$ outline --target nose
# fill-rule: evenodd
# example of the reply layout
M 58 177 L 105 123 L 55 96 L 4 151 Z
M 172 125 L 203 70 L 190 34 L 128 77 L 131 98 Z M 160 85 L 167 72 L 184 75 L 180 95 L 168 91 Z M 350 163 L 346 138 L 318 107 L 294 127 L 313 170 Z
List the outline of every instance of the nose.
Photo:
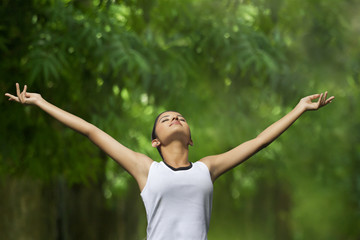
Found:
M 172 120 L 178 120 L 178 116 L 176 115 L 175 114 L 172 118 Z

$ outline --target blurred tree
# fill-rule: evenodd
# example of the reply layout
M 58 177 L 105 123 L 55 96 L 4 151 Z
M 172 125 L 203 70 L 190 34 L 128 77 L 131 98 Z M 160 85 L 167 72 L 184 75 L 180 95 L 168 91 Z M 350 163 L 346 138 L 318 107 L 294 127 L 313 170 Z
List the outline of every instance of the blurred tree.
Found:
M 150 131 L 157 113 L 169 108 L 180 111 L 189 119 L 195 143 L 190 156 L 193 161 L 207 155 L 223 152 L 251 138 L 290 110 L 302 96 L 326 90 L 337 97 L 335 105 L 314 114 L 306 114 L 281 138 L 241 167 L 234 169 L 216 182 L 213 218 L 209 239 L 353 239 L 359 238 L 360 208 L 359 141 L 359 111 L 355 104 L 359 101 L 360 69 L 358 45 L 360 38 L 358 9 L 360 4 L 351 0 L 284 1 L 280 0 L 215 1 L 197 0 L 172 1 L 164 0 L 151 1 L 139 0 L 114 1 L 106 0 L 52 0 L 12 1 L 2 0 L 0 8 L 0 89 L 4 92 L 14 92 L 14 83 L 28 84 L 30 92 L 40 92 L 45 99 L 95 124 L 135 151 L 142 152 L 159 161 L 157 153 L 150 145 Z M 121 225 L 114 236 L 124 239 L 137 239 L 144 236 L 144 214 L 135 214 L 131 220 L 127 219 L 142 209 L 136 201 L 137 189 L 127 174 L 83 137 L 57 123 L 38 109 L 9 104 L 5 98 L 1 98 L 0 141 L 0 175 L 3 180 L 2 192 L 7 193 L 6 182 L 26 177 L 42 183 L 48 193 L 48 184 L 63 190 L 54 194 L 58 208 L 51 216 L 58 216 L 60 222 L 56 223 L 63 239 L 96 236 L 101 233 L 101 228 L 109 230 L 117 224 Z M 94 234 L 80 236 L 86 225 L 76 229 L 70 228 L 72 221 L 97 223 L 96 218 L 80 211 L 97 206 L 104 223 L 115 222 L 107 227 L 93 228 Z M 104 194 L 81 209 L 80 204 L 92 195 Z M 116 212 L 111 217 L 108 208 Z M 66 206 L 76 212 L 68 213 Z M 9 202 L 17 195 L 9 195 Z M 127 206 L 135 201 L 133 208 Z

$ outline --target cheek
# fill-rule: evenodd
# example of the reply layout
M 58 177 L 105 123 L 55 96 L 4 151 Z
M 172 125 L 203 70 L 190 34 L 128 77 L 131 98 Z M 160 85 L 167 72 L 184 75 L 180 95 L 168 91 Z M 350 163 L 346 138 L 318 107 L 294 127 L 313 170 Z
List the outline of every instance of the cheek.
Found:
M 156 134 L 158 137 L 162 135 L 164 131 L 164 125 L 159 125 L 161 124 L 157 125 L 156 130 Z

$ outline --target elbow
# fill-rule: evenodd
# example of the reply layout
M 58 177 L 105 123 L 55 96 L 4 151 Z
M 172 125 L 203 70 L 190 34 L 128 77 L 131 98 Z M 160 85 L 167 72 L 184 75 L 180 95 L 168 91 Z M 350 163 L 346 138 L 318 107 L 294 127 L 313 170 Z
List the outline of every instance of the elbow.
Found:
M 97 127 L 96 127 L 92 124 L 90 124 L 82 131 L 83 135 L 84 135 L 90 139 L 91 139 L 92 135 L 93 137 L 96 132 L 97 131 Z
M 265 148 L 271 144 L 269 143 L 265 143 L 267 144 L 262 144 L 259 149 L 259 151 Z
M 258 151 L 259 151 L 265 148 L 269 145 L 270 145 L 271 141 L 269 141 L 263 137 L 259 135 L 260 136 L 256 137 L 258 147 Z

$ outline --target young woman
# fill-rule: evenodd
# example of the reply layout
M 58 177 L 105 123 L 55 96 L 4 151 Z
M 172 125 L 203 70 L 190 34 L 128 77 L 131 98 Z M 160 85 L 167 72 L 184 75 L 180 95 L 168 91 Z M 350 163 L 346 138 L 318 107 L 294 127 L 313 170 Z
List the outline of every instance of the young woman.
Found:
M 106 133 L 90 123 L 55 106 L 43 99 L 40 94 L 27 92 L 27 85 L 21 93 L 18 82 L 16 88 L 17 96 L 5 93 L 9 100 L 25 104 L 37 106 L 65 125 L 86 136 L 96 145 L 118 163 L 135 178 L 138 184 L 146 210 L 148 223 L 147 232 L 147 240 L 175 239 L 190 240 L 188 239 L 201 240 L 206 239 L 209 226 L 212 202 L 213 182 L 224 173 L 240 164 L 273 141 L 289 127 L 306 111 L 319 109 L 332 101 L 334 96 L 327 98 L 327 92 L 313 95 L 302 98 L 295 108 L 282 118 L 267 128 L 255 138 L 243 143 L 230 151 L 217 155 L 205 157 L 193 163 L 188 160 L 188 146 L 193 144 L 189 127 L 184 117 L 179 112 L 169 111 L 162 113 L 156 118 L 152 134 L 152 146 L 157 148 L 163 160 L 159 162 L 154 161 L 145 155 L 128 149 Z

